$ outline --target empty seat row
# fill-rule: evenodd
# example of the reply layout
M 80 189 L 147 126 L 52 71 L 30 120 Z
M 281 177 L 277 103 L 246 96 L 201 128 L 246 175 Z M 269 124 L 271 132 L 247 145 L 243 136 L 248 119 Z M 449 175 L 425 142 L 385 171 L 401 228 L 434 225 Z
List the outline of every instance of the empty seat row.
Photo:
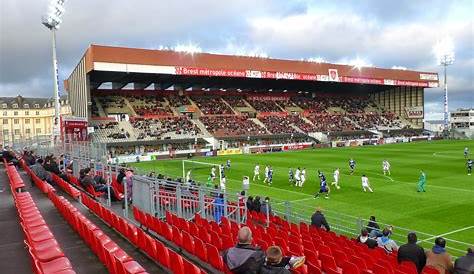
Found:
M 134 224 L 119 216 L 109 209 L 86 195 L 82 194 L 82 200 L 83 204 L 118 232 L 125 238 L 144 252 L 151 258 L 175 274 L 197 274 L 206 273 L 198 267 L 187 260 L 177 253 L 172 250 L 167 248 L 162 242 L 152 237 L 140 228 L 134 225 Z
M 110 273 L 117 274 L 145 274 L 147 273 L 144 268 L 131 257 L 122 249 L 99 228 L 80 212 L 66 199 L 53 193 L 49 193 L 49 197 L 56 207 L 71 226 L 82 238 L 91 249 L 95 253 L 99 259 L 106 267 Z
M 70 274 L 75 273 L 69 260 L 64 254 L 54 236 L 46 223 L 32 198 L 30 193 L 26 192 L 22 192 L 18 193 L 14 191 L 15 186 L 23 184 L 22 180 L 14 166 L 8 166 L 6 170 L 9 178 L 15 205 L 17 209 L 20 220 L 20 224 L 25 235 L 25 243 L 32 260 L 32 268 L 34 273 L 41 274 L 53 273 Z
M 54 173 L 51 173 L 52 179 L 55 184 L 59 186 L 62 190 L 75 199 L 78 200 L 81 194 L 81 192 L 70 184 L 65 181 Z

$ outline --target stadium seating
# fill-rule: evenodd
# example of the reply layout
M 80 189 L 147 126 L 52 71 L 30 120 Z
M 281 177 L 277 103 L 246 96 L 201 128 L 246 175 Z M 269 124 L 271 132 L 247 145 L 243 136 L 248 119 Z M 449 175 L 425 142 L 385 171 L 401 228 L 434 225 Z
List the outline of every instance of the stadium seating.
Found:
M 227 136 L 254 135 L 258 135 L 267 134 L 267 130 L 244 116 L 204 116 L 199 119 L 206 127 L 209 132 L 217 136 Z
M 227 105 L 224 102 L 220 96 L 210 96 L 207 95 L 203 96 L 192 96 L 191 99 L 197 105 L 201 112 L 205 115 L 215 115 L 230 114 L 234 114 L 231 108 Z
M 64 254 L 58 243 L 46 223 L 31 196 L 29 192 L 17 192 L 24 184 L 17 171 L 13 165 L 6 165 L 6 171 L 9 178 L 11 191 L 20 220 L 20 224 L 23 230 L 25 237 L 25 245 L 32 259 L 32 267 L 34 273 L 75 273 L 69 260 Z

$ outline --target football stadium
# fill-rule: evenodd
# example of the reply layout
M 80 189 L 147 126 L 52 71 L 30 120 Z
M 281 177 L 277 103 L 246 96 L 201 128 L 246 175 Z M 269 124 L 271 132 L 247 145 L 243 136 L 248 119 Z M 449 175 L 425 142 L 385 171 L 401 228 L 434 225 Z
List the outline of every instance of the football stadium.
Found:
M 454 129 L 437 134 L 424 128 L 427 94 L 443 84 L 437 72 L 334 63 L 317 60 L 300 60 L 162 48 L 157 49 L 91 44 L 76 61 L 63 82 L 71 114 L 60 115 L 57 95 L 51 135 L 3 140 L 0 171 L 2 185 L 0 209 L 2 260 L 2 273 L 112 273 L 116 274 L 163 273 L 236 273 L 415 274 L 474 273 L 474 181 L 472 172 L 474 141 Z M 54 17 L 42 23 L 55 33 L 60 22 Z M 55 77 L 58 68 L 54 59 Z

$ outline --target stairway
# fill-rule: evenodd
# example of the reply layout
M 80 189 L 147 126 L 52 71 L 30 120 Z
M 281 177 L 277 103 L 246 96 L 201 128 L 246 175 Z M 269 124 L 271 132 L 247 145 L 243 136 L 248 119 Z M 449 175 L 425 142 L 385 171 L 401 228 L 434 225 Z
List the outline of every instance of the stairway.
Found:
M 98 109 L 99 113 L 99 117 L 105 117 L 108 115 L 105 112 L 104 108 L 103 107 L 97 97 L 94 97 L 93 99 Z
M 211 136 L 212 136 L 207 130 L 205 125 L 198 119 L 191 119 L 191 123 L 192 121 L 201 131 L 206 137 Z
M 270 133 L 268 129 L 266 127 L 261 121 L 256 118 L 251 118 L 250 120 L 257 124 L 258 125 L 264 128 L 266 128 L 264 129 L 268 132 L 266 133 Z

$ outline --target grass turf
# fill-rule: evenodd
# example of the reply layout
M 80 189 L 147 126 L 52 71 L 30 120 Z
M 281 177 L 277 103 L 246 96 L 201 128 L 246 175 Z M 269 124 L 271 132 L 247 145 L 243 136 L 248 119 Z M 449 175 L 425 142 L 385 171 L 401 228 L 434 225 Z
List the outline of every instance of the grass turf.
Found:
M 279 200 L 294 201 L 294 208 L 300 208 L 308 218 L 316 206 L 321 206 L 324 210 L 333 211 L 364 218 L 374 215 L 378 217 L 378 221 L 435 235 L 447 234 L 446 238 L 470 243 L 474 243 L 474 176 L 467 176 L 463 151 L 466 146 L 474 150 L 474 141 L 429 141 L 378 146 L 335 148 L 261 154 L 193 158 L 197 161 L 218 164 L 224 164 L 227 159 L 231 160 L 231 169 L 226 172 L 228 188 L 240 189 L 243 175 L 252 177 L 255 164 L 259 162 L 262 176 L 266 164 L 272 165 L 274 172 L 273 186 L 269 187 L 261 182 L 251 182 L 250 195 L 270 196 L 276 208 Z M 182 160 L 159 160 L 151 162 L 134 163 L 133 165 L 143 171 L 153 171 L 171 176 L 182 176 Z M 312 195 L 319 189 L 319 181 L 316 174 L 318 170 L 324 171 L 328 181 L 332 181 L 332 172 L 337 167 L 341 169 L 340 190 L 331 189 L 330 199 L 313 199 Z M 289 167 L 306 167 L 306 183 L 302 189 L 292 186 L 288 182 L 288 171 Z M 200 166 L 193 171 L 194 180 L 205 182 L 211 168 Z M 426 193 L 420 193 L 415 190 L 421 168 L 425 171 L 427 178 Z M 361 174 L 367 175 L 375 193 L 364 193 L 361 188 Z M 388 159 L 391 165 L 391 177 L 385 177 L 382 173 L 382 159 Z M 349 174 L 348 160 L 352 157 L 357 163 L 354 175 Z M 455 233 L 449 233 L 456 230 L 463 230 Z

